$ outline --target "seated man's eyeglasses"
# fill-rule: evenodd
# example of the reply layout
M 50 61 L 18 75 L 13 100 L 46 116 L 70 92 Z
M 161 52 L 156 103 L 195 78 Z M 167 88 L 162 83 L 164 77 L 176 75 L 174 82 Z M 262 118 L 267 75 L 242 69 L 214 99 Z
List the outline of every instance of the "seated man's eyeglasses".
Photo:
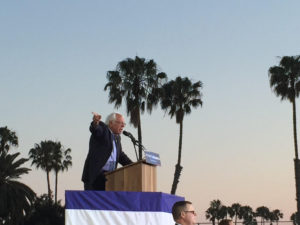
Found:
M 183 211 L 185 212 L 189 212 L 193 214 L 194 215 L 196 215 L 196 212 L 194 211 Z

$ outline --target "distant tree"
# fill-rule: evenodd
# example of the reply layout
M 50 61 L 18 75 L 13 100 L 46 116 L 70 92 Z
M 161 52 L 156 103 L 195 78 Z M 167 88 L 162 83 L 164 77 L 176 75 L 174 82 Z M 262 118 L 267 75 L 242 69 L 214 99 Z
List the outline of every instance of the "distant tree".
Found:
M 48 194 L 48 198 L 51 199 L 52 193 L 50 186 L 50 178 L 49 176 L 50 172 L 53 168 L 54 150 L 53 150 L 55 146 L 53 141 L 43 141 L 39 144 L 35 144 L 34 148 L 30 149 L 29 153 L 29 157 L 32 161 L 31 165 L 35 165 L 37 167 L 35 168 L 40 168 L 46 172 L 47 180 Z
M 70 154 L 71 153 L 71 149 L 70 148 L 66 149 L 64 149 L 60 142 L 53 142 L 54 147 L 53 148 L 53 166 L 52 166 L 55 173 L 55 203 L 57 203 L 57 195 L 58 177 L 58 173 L 61 171 L 68 170 L 69 166 L 72 166 L 72 158 Z
M 34 199 L 35 194 L 31 188 L 24 184 L 18 181 L 21 176 L 28 173 L 31 170 L 22 166 L 28 159 L 23 158 L 17 159 L 20 153 L 11 154 L 7 154 L 6 151 L 1 151 L 0 154 L 0 224 L 8 224 L 6 225 L 14 224 L 18 224 L 22 221 L 24 216 L 28 213 Z
M 126 102 L 127 113 L 130 117 L 130 122 L 134 127 L 138 129 L 138 141 L 142 144 L 141 114 L 146 110 L 151 114 L 153 107 L 159 102 L 159 91 L 162 83 L 166 81 L 167 75 L 162 72 L 158 72 L 157 64 L 152 60 L 146 60 L 137 56 L 134 59 L 128 58 L 118 63 L 116 70 L 107 72 L 107 76 L 108 82 L 105 86 L 104 90 L 109 90 L 109 103 L 115 103 L 116 108 L 121 107 L 123 98 L 124 98 Z M 139 159 L 142 160 L 142 145 L 139 145 Z
M 297 221 L 296 214 L 298 212 L 293 213 L 290 217 L 290 221 L 291 219 L 293 223 L 293 225 L 297 225 Z
M 220 216 L 219 213 L 220 215 L 219 211 L 220 212 L 223 205 L 222 204 L 220 200 L 214 200 L 210 202 L 210 206 L 206 211 L 206 219 L 208 219 L 213 223 L 211 224 L 215 225 L 215 221 L 218 220 L 219 220 Z
M 295 170 L 296 193 L 297 207 L 297 220 L 300 224 L 300 163 L 298 155 L 297 133 L 296 124 L 296 99 L 299 95 L 300 89 L 300 56 L 285 56 L 282 57 L 278 66 L 274 66 L 269 68 L 269 73 L 270 85 L 273 91 L 277 96 L 281 97 L 281 100 L 288 100 L 292 103 L 293 119 L 294 148 L 295 154 L 294 164 Z
M 269 220 L 270 215 L 270 211 L 267 207 L 263 206 L 257 208 L 255 213 L 256 215 L 257 216 L 261 218 L 261 225 L 264 225 L 266 220 Z
M 217 220 L 219 224 L 220 220 L 227 219 L 227 217 L 229 209 L 227 206 L 222 205 L 217 215 Z
M 37 197 L 32 208 L 29 214 L 26 218 L 24 224 L 25 225 L 64 225 L 65 218 L 64 213 L 64 208 L 61 204 L 59 200 L 58 203 L 54 203 L 52 199 L 51 198 L 49 199 L 47 194 Z
M 271 211 L 269 217 L 269 218 L 271 222 L 272 224 L 272 222 L 276 222 L 277 225 L 278 225 L 278 220 L 279 222 L 280 218 L 283 218 L 283 213 L 278 209 L 274 209 L 276 210 Z
M 17 147 L 18 145 L 18 137 L 17 137 L 15 132 L 8 129 L 6 125 L 5 127 L 0 127 L 0 152 L 5 152 L 7 153 L 9 151 L 10 147 L 14 146 Z
M 242 216 L 241 213 L 241 207 L 242 207 L 239 203 L 235 203 L 230 206 L 232 207 L 229 207 L 228 212 L 230 217 L 235 219 L 234 220 L 235 225 L 237 224 L 237 219 L 239 218 L 240 220 Z
M 243 224 L 246 225 L 257 225 L 257 222 L 255 218 L 255 214 L 250 206 L 242 206 L 240 210 L 240 214 L 243 220 Z
M 202 101 L 201 97 L 202 95 L 199 89 L 203 88 L 202 87 L 202 82 L 200 81 L 193 83 L 188 77 L 182 78 L 179 76 L 174 80 L 172 80 L 167 83 L 163 85 L 161 95 L 161 108 L 166 111 L 167 111 L 171 118 L 176 117 L 176 123 L 180 125 L 179 136 L 178 158 L 177 163 L 175 167 L 175 170 L 173 182 L 171 190 L 171 195 L 176 193 L 177 186 L 179 182 L 179 178 L 183 167 L 181 165 L 182 144 L 183 130 L 183 124 L 184 116 L 190 114 L 192 107 L 197 108 L 198 106 L 202 106 Z

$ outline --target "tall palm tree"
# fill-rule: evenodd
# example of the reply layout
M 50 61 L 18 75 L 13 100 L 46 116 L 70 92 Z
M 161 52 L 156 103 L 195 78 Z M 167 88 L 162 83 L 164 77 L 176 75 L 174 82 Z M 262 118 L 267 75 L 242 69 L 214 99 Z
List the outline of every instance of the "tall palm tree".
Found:
M 47 180 L 48 195 L 49 199 L 51 199 L 52 193 L 50 186 L 50 180 L 49 175 L 51 170 L 53 169 L 54 147 L 53 141 L 41 141 L 41 143 L 40 144 L 36 144 L 35 143 L 34 148 L 30 149 L 29 153 L 29 157 L 32 161 L 31 165 L 35 165 L 37 167 L 35 168 L 40 168 L 46 172 Z
M 69 148 L 65 150 L 62 146 L 60 142 L 53 142 L 54 147 L 53 150 L 54 151 L 53 156 L 53 169 L 55 173 L 55 203 L 57 203 L 57 195 L 58 177 L 58 173 L 61 171 L 68 170 L 69 166 L 72 166 L 72 158 L 70 154 L 71 153 L 71 149 Z
M 300 89 L 300 56 L 286 56 L 282 57 L 278 66 L 274 66 L 269 68 L 269 73 L 270 85 L 273 91 L 277 96 L 281 97 L 281 100 L 288 100 L 292 103 L 293 123 L 294 145 L 295 157 L 294 161 L 296 186 L 297 216 L 298 223 L 300 223 L 300 163 L 298 155 L 297 133 L 296 124 L 296 99 L 299 95 Z
M 4 152 L 2 151 L 8 152 L 11 146 L 13 146 L 17 147 L 18 145 L 18 137 L 17 137 L 15 132 L 8 129 L 6 125 L 5 127 L 0 127 L 0 152 Z
M 158 72 L 157 64 L 152 60 L 146 60 L 137 56 L 134 59 L 128 58 L 118 63 L 116 70 L 107 72 L 107 76 L 108 82 L 105 86 L 104 90 L 109 90 L 109 103 L 115 103 L 116 108 L 121 107 L 123 98 L 124 98 L 126 102 L 127 113 L 130 117 L 130 122 L 134 127 L 138 129 L 139 151 L 139 159 L 142 160 L 142 142 L 141 119 L 141 113 L 144 113 L 145 109 L 151 114 L 153 107 L 159 102 L 159 89 L 162 83 L 166 80 L 167 76 L 164 72 Z
M 220 216 L 219 215 L 223 205 L 222 204 L 220 200 L 214 200 L 210 202 L 210 206 L 206 211 L 206 219 L 209 219 L 212 223 L 212 225 L 215 225 L 215 221 L 218 220 L 219 220 Z
M 234 221 L 235 225 L 237 224 L 237 220 L 238 218 L 241 219 L 241 210 L 242 206 L 238 203 L 234 203 L 234 205 L 233 203 L 229 209 L 229 214 L 232 219 L 234 217 L 235 218 Z
M 200 81 L 193 83 L 188 77 L 182 78 L 179 76 L 174 80 L 172 80 L 167 83 L 163 85 L 161 93 L 161 108 L 166 111 L 167 111 L 171 118 L 175 115 L 176 119 L 176 123 L 180 125 L 179 134 L 178 160 L 175 169 L 174 177 L 172 186 L 171 190 L 171 194 L 175 194 L 179 180 L 180 174 L 183 167 L 181 165 L 182 141 L 183 133 L 183 124 L 184 116 L 191 113 L 191 107 L 195 108 L 202 105 L 201 94 L 199 89 L 202 88 L 202 82 Z
M 4 152 L 0 152 L 0 224 L 18 224 L 22 220 L 24 216 L 28 214 L 35 197 L 35 194 L 31 188 L 24 184 L 17 180 L 24 174 L 26 174 L 31 170 L 25 167 L 21 167 L 28 159 L 20 158 L 22 159 L 17 159 L 20 153 L 11 154 L 7 154 Z

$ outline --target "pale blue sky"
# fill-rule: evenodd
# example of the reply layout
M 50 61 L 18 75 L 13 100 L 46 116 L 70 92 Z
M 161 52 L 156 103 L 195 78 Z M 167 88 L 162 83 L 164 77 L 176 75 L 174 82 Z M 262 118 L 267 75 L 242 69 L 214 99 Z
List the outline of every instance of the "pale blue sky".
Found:
M 233 1 L 137 1 L 81 1 L 31 1 L 0 1 L 0 93 L 1 99 L 0 124 L 16 131 L 20 141 L 19 149 L 26 158 L 30 148 L 41 141 L 50 139 L 60 141 L 68 148 L 72 148 L 73 166 L 68 173 L 61 174 L 59 188 L 61 199 L 65 189 L 82 189 L 81 174 L 88 147 L 89 133 L 88 129 L 92 110 L 106 116 L 115 109 L 108 102 L 108 93 L 103 91 L 106 81 L 106 72 L 115 68 L 118 62 L 128 57 L 138 56 L 154 60 L 171 80 L 179 75 L 190 77 L 194 81 L 203 81 L 203 107 L 195 110 L 184 120 L 183 159 L 183 170 L 177 193 L 194 202 L 200 221 L 204 221 L 204 212 L 208 207 L 210 201 L 218 198 L 228 205 L 236 202 L 249 205 L 254 208 L 264 205 L 273 209 L 278 208 L 284 212 L 286 220 L 296 208 L 293 163 L 294 152 L 292 138 L 292 106 L 287 102 L 281 102 L 270 90 L 267 71 L 269 67 L 278 64 L 279 56 L 299 54 L 300 28 L 299 1 Z M 148 149 L 161 155 L 162 166 L 158 170 L 158 191 L 170 192 L 176 160 L 179 126 L 158 108 L 151 115 L 143 114 L 142 119 L 143 143 Z M 45 173 L 34 170 L 22 179 L 39 194 L 47 192 Z M 123 147 L 131 158 L 136 159 L 130 140 L 123 137 Z M 130 124 L 126 129 L 136 136 L 136 131 Z M 125 107 L 117 110 L 125 114 Z

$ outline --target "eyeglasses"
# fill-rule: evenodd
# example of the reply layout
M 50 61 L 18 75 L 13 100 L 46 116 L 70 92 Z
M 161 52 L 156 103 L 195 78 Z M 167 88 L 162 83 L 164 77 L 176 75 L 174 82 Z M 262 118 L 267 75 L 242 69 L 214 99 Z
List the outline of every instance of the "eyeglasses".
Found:
M 119 121 L 115 120 L 114 122 L 118 123 L 116 124 L 122 124 L 120 125 L 126 126 L 126 123 Z
M 189 212 L 196 216 L 196 212 L 194 211 L 183 211 L 185 212 Z

